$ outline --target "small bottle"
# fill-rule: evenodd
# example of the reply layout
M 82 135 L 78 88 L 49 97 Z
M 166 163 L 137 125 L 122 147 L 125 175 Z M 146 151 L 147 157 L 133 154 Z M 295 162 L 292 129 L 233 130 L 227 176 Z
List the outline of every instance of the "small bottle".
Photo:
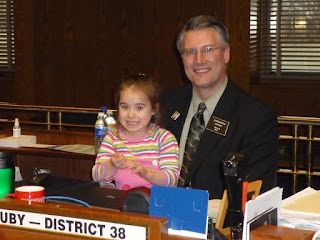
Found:
M 109 110 L 107 110 L 106 119 L 106 123 L 107 121 L 108 127 L 109 129 L 115 127 L 116 121 L 113 114 L 113 111 Z
M 108 127 L 104 117 L 104 113 L 99 111 L 97 119 L 95 123 L 95 151 L 96 155 L 98 153 L 102 142 L 104 138 L 108 131 Z
M 19 119 L 17 118 L 15 118 L 15 120 L 13 128 L 13 137 L 19 138 L 20 136 L 21 138 L 21 128 L 19 124 Z

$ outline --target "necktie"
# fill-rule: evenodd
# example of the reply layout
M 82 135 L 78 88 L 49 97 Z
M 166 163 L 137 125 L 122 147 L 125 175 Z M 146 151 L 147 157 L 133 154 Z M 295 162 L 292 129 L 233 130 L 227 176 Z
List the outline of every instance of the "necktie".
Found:
M 189 183 L 184 182 L 188 174 L 188 168 L 192 160 L 193 156 L 197 149 L 198 144 L 201 136 L 204 131 L 205 127 L 203 116 L 203 113 L 206 108 L 205 102 L 201 102 L 198 107 L 198 111 L 197 112 L 192 119 L 187 137 L 186 142 L 182 166 L 178 183 L 178 186 L 183 187 L 187 187 L 185 186 Z

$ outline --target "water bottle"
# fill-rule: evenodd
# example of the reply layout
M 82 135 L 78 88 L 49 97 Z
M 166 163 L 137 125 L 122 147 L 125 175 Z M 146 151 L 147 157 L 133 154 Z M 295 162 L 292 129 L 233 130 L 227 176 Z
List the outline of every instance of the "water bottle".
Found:
M 113 112 L 111 110 L 107 110 L 106 118 L 105 118 L 109 129 L 115 127 L 116 123 L 116 121 L 114 117 Z
M 100 146 L 104 138 L 108 131 L 107 123 L 106 122 L 104 117 L 104 113 L 103 112 L 99 112 L 98 115 L 95 125 L 95 152 L 96 154 L 99 152 Z
M 101 109 L 102 112 L 104 113 L 104 117 L 107 124 L 108 130 L 110 130 L 110 129 L 115 127 L 116 123 L 116 121 L 112 110 L 108 109 L 107 108 L 106 106 L 102 106 Z

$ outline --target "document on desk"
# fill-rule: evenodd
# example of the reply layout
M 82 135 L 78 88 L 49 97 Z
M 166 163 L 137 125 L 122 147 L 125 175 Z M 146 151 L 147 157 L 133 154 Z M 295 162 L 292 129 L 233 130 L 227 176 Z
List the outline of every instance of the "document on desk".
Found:
M 243 228 L 243 235 L 242 240 L 250 240 L 250 231 L 262 225 L 278 225 L 278 218 L 281 206 L 282 197 L 283 189 L 278 187 L 276 187 L 260 195 L 253 200 L 251 200 L 246 203 L 245 210 Z
M 22 147 L 37 148 L 46 149 L 50 149 L 56 147 L 57 145 L 46 144 L 34 143 L 28 143 L 30 144 L 26 144 L 22 145 Z
M 16 138 L 16 137 L 11 136 L 2 138 L 0 140 L 0 146 L 3 147 L 11 147 L 18 148 L 23 146 L 27 144 L 36 143 L 37 141 L 37 136 L 31 135 L 21 135 L 21 136 Z
M 211 199 L 210 201 L 209 199 L 208 206 L 208 217 L 209 217 L 214 221 L 212 222 L 216 222 L 218 214 L 221 201 L 221 199 Z
M 282 205 L 280 219 L 280 225 L 288 227 L 295 228 L 307 229 L 316 231 L 320 229 L 320 208 L 319 204 L 320 198 L 320 192 L 310 187 L 309 187 L 287 198 L 282 201 Z
M 93 145 L 75 144 L 71 145 L 63 145 L 52 148 L 54 150 L 56 150 L 70 152 L 84 154 L 95 155 L 95 150 Z

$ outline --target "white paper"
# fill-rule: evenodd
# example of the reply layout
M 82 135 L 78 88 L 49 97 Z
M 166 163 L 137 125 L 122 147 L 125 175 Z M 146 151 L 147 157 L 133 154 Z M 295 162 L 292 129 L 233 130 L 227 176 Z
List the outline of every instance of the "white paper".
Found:
M 86 154 L 95 155 L 94 145 L 76 144 L 72 144 L 74 145 L 64 145 L 53 148 L 54 150 L 58 150 L 63 151 L 77 153 Z
M 243 230 L 243 235 L 242 239 L 245 240 L 250 240 L 250 232 L 248 223 L 258 216 L 272 209 L 278 208 L 276 209 L 278 209 L 277 213 L 279 218 L 279 214 L 281 207 L 281 203 L 282 199 L 283 189 L 278 187 L 276 187 L 271 190 L 264 193 L 258 196 L 253 200 L 249 200 L 246 204 L 245 209 L 244 219 Z
M 189 231 L 185 230 L 176 230 L 169 228 L 168 230 L 168 234 L 171 235 L 175 235 L 187 237 L 193 238 L 206 239 L 207 239 L 207 234 L 205 234 L 194 232 Z
M 282 226 L 294 228 L 313 230 L 316 231 L 320 229 L 320 214 L 318 213 L 305 212 L 300 209 L 288 209 L 285 207 L 292 205 L 299 200 L 310 197 L 310 196 L 319 192 L 311 187 L 307 187 L 307 188 L 287 198 L 282 201 L 282 206 L 281 213 L 279 217 L 280 221 L 279 220 L 279 225 Z
M 15 181 L 22 181 L 23 179 L 21 174 L 20 169 L 18 166 L 15 166 Z
M 214 221 L 212 222 L 216 222 L 218 214 L 221 201 L 221 199 L 211 199 L 210 201 L 209 199 L 208 208 L 208 217 L 209 217 Z

